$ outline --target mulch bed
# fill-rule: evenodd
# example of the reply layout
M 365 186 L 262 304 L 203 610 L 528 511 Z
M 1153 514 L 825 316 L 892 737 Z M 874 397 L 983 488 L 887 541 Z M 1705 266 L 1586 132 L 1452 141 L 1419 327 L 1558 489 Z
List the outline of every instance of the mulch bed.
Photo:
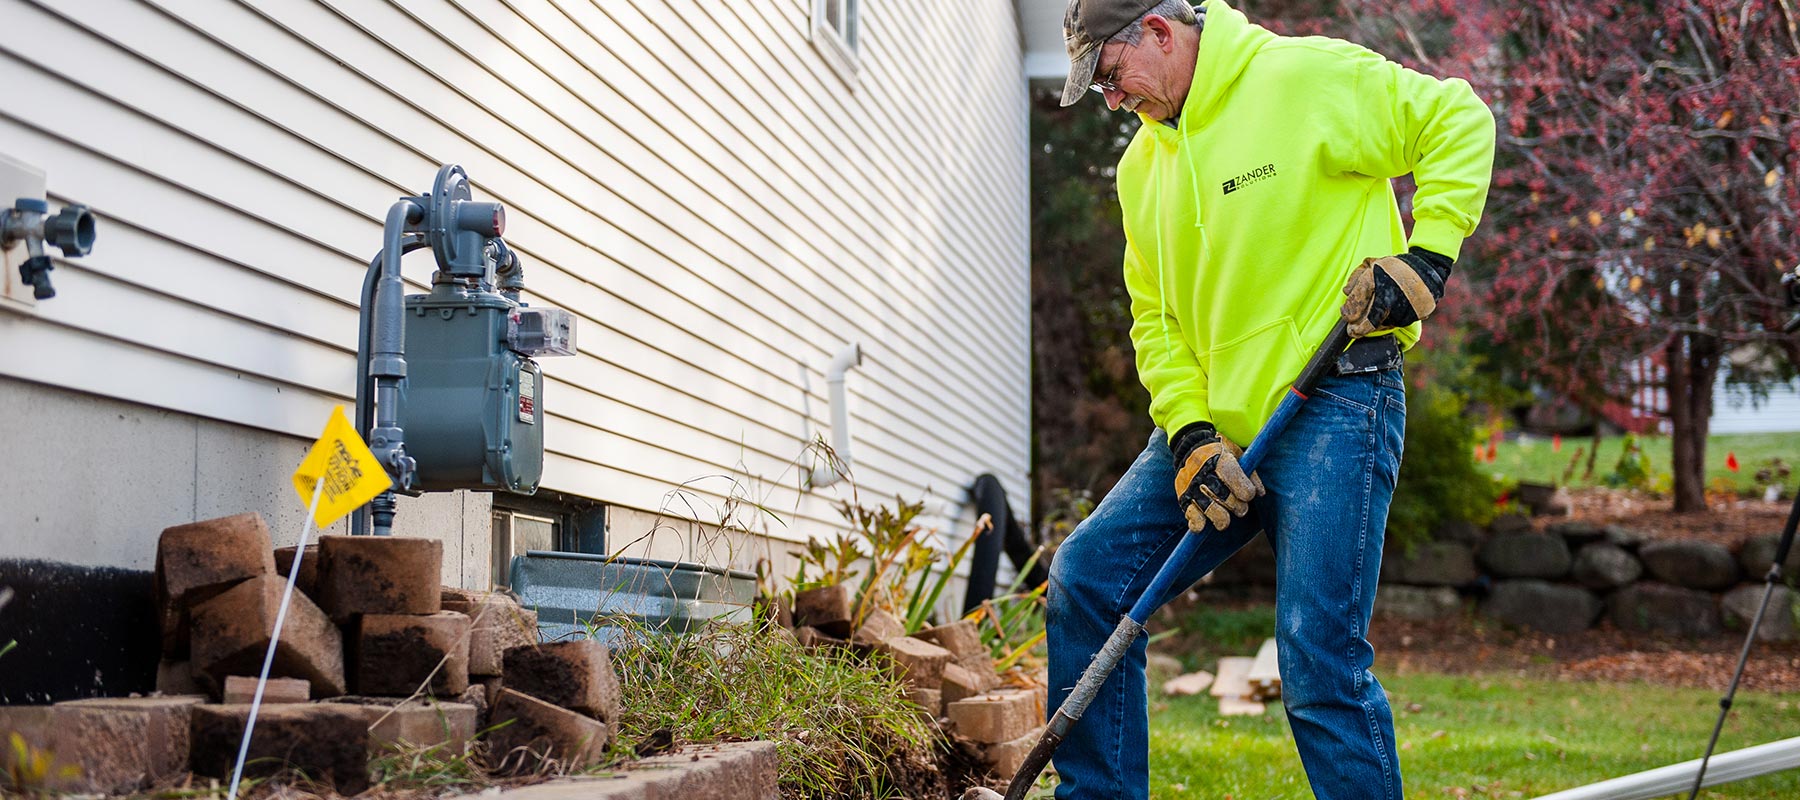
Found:
M 1792 506 L 1790 498 L 1768 503 L 1759 499 L 1715 500 L 1709 513 L 1674 513 L 1670 499 L 1652 497 L 1636 492 L 1606 489 L 1586 489 L 1572 494 L 1570 519 L 1604 525 L 1615 524 L 1635 530 L 1655 539 L 1687 538 L 1714 541 L 1734 548 L 1746 538 L 1780 531 Z M 1545 524 L 1566 518 L 1541 517 L 1533 521 L 1540 530 Z
M 1379 619 L 1373 624 L 1370 639 L 1377 653 L 1378 668 L 1398 673 L 1421 672 L 1468 674 L 1500 672 L 1553 680 L 1636 681 L 1680 687 L 1722 689 L 1728 683 L 1743 643 L 1742 633 L 1700 638 L 1668 637 L 1622 632 L 1603 620 L 1598 627 L 1580 634 L 1564 636 L 1503 629 L 1499 624 L 1476 617 L 1425 622 Z M 1800 643 L 1757 642 L 1753 650 L 1740 688 L 1770 692 L 1800 692 Z

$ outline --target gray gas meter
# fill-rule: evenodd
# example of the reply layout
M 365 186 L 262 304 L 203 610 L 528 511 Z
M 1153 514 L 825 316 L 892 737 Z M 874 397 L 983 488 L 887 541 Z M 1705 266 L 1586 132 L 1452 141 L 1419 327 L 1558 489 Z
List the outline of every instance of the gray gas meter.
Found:
M 524 286 L 521 260 L 504 242 L 505 213 L 501 204 L 473 201 L 466 172 L 458 165 L 441 167 L 430 194 L 402 199 L 389 210 L 382 255 L 376 258 L 365 286 L 363 336 L 359 350 L 358 425 L 400 491 L 411 493 L 464 489 L 534 494 L 543 471 L 543 379 L 535 358 L 575 353 L 575 321 L 567 310 L 527 307 L 518 297 Z M 429 293 L 402 297 L 398 263 L 403 253 L 430 247 L 438 264 Z M 393 516 L 392 491 L 371 502 L 375 533 L 386 534 Z M 353 533 L 362 533 L 366 523 L 360 513 L 353 521 Z M 373 409 L 365 390 L 373 385 Z

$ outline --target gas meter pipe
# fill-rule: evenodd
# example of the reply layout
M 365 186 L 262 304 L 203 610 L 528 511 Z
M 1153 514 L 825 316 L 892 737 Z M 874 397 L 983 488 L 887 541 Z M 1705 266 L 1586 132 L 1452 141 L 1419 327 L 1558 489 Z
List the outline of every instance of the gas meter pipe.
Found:
M 373 426 L 373 409 L 369 389 L 371 378 L 369 371 L 369 358 L 377 284 L 386 253 L 385 249 L 370 259 L 361 291 L 357 348 L 354 426 L 360 436 L 368 437 Z M 368 535 L 370 526 L 369 509 L 364 506 L 351 514 L 351 535 Z M 422 233 L 408 233 L 402 237 L 401 251 L 403 255 L 428 246 Z

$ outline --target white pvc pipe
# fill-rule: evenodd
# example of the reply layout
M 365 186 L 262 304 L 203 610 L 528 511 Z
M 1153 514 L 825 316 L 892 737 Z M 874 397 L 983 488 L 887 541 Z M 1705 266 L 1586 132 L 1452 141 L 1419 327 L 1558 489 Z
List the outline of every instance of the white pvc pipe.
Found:
M 853 341 L 837 354 L 830 363 L 827 374 L 832 420 L 832 449 L 836 457 L 822 467 L 816 467 L 812 470 L 809 483 L 811 488 L 822 488 L 836 483 L 845 476 L 837 468 L 839 462 L 848 470 L 851 461 L 845 381 L 847 370 L 861 365 L 862 356 L 859 344 Z
M 1542 796 L 1535 800 L 1650 800 L 1689 791 L 1700 765 L 1700 758 L 1689 761 Z M 1710 761 L 1703 785 L 1710 786 L 1746 779 L 1800 767 L 1800 736 L 1716 755 Z

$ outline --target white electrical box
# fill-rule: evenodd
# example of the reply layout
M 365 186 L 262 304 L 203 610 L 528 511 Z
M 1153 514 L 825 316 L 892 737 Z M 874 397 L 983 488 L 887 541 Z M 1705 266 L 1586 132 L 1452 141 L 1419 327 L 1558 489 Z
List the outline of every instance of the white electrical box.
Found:
M 0 208 L 11 208 L 18 198 L 45 199 L 47 190 L 46 176 L 43 170 L 0 154 Z M 35 309 L 37 302 L 33 295 L 33 286 L 22 281 L 20 267 L 28 257 L 26 246 L 23 242 L 17 242 L 0 254 L 3 258 L 4 274 L 0 276 L 0 285 L 4 290 L 0 295 L 0 309 L 29 311 Z

